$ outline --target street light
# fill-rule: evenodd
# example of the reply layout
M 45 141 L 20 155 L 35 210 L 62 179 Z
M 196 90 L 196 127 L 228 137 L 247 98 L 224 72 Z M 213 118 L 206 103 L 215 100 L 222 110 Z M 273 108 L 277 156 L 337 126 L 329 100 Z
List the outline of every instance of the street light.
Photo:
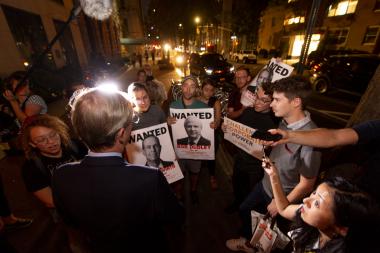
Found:
M 194 19 L 195 23 L 198 25 L 199 24 L 201 20 L 199 16 L 196 16 Z

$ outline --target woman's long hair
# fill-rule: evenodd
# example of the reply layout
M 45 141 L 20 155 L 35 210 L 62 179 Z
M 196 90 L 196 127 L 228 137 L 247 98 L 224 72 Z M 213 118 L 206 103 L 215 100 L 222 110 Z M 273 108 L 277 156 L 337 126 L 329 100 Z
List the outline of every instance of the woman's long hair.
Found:
M 38 151 L 30 145 L 31 140 L 30 135 L 31 129 L 35 127 L 44 127 L 55 130 L 59 135 L 61 140 L 61 144 L 65 147 L 69 146 L 70 141 L 70 137 L 68 133 L 68 128 L 64 122 L 57 117 L 45 114 L 43 115 L 39 115 L 28 118 L 23 127 L 22 136 L 21 135 L 22 146 L 24 150 L 27 159 L 31 159 L 33 155 L 34 151 Z
M 371 198 L 346 180 L 340 177 L 331 178 L 324 182 L 334 190 L 334 203 L 333 210 L 335 225 L 349 228 L 347 234 L 344 238 L 344 247 L 342 244 L 338 251 L 337 250 L 336 244 L 341 244 L 336 240 L 330 240 L 320 252 L 380 252 L 373 249 L 376 247 L 376 240 L 372 239 L 376 236 L 371 236 L 368 228 L 378 229 L 379 225 L 379 221 L 378 208 Z M 301 219 L 300 211 L 297 211 L 296 222 L 301 229 L 295 234 L 294 243 L 295 248 L 303 252 L 306 246 L 319 238 L 319 233 L 318 229 L 307 224 Z M 378 234 L 377 232 L 372 235 Z

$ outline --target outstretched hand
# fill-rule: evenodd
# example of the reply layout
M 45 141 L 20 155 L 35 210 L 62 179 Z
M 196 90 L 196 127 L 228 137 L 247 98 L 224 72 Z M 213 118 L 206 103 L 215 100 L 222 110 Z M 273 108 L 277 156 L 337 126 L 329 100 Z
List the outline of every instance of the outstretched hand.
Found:
M 273 163 L 268 157 L 264 156 L 262 160 L 262 166 L 264 170 L 269 176 L 273 176 L 273 175 L 277 174 L 277 169 Z
M 280 129 L 272 129 L 268 130 L 268 132 L 273 135 L 278 134 L 282 136 L 282 137 L 280 140 L 276 141 L 271 141 L 259 140 L 259 138 L 257 143 L 264 146 L 275 146 L 281 144 L 288 143 L 289 141 L 289 135 L 288 131 Z

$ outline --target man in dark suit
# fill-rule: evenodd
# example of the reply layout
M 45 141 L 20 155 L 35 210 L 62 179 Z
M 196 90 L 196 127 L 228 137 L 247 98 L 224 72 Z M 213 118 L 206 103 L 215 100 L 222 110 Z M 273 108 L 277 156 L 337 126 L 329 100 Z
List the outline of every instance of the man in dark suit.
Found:
M 146 165 L 147 166 L 159 168 L 164 168 L 174 166 L 174 162 L 170 161 L 164 161 L 160 159 L 161 150 L 162 146 L 161 146 L 159 138 L 153 135 L 152 135 L 145 138 L 142 143 L 143 154 L 144 154 L 147 160 Z
M 189 116 L 185 119 L 184 123 L 184 127 L 187 133 L 188 137 L 180 139 L 177 140 L 177 144 L 182 145 L 193 145 L 206 146 L 210 146 L 211 144 L 210 140 L 207 139 L 201 136 L 202 127 L 202 123 L 197 117 L 193 116 Z
M 179 224 L 183 222 L 184 216 L 183 208 L 178 202 L 160 169 L 128 164 L 122 157 L 129 139 L 132 123 L 132 108 L 123 92 L 106 93 L 96 88 L 82 92 L 76 100 L 72 113 L 72 120 L 75 130 L 90 150 L 87 156 L 80 162 L 63 165 L 55 171 L 52 180 L 52 185 L 54 202 L 61 217 L 68 227 L 84 235 L 87 247 L 93 252 L 167 252 L 164 227 L 169 224 Z

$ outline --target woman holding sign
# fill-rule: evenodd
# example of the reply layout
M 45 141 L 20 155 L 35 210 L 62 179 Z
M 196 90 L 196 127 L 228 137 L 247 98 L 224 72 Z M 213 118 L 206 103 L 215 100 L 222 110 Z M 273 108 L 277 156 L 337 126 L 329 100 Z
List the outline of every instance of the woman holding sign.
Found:
M 215 149 L 215 153 L 217 152 L 218 144 L 219 144 L 218 139 L 218 133 L 220 133 L 221 115 L 221 104 L 219 100 L 215 96 L 215 83 L 210 79 L 205 79 L 202 83 L 202 92 L 201 96 L 199 100 L 206 104 L 211 108 L 214 108 L 214 120 L 211 126 L 215 131 L 214 137 Z M 207 160 L 207 166 L 209 170 L 211 189 L 217 189 L 218 187 L 217 181 L 215 175 L 215 167 L 216 165 L 215 160 Z

